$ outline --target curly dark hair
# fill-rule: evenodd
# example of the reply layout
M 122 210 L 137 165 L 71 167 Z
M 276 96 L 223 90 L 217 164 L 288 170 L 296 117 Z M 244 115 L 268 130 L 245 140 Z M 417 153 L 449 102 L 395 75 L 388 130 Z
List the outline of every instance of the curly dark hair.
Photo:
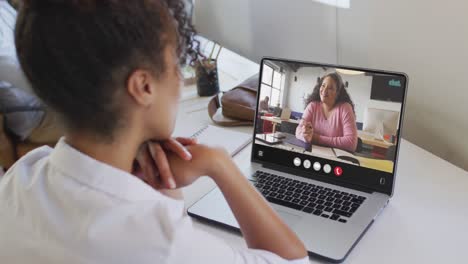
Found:
M 351 99 L 351 98 L 346 89 L 345 84 L 343 81 L 342 77 L 337 73 L 329 73 L 318 79 L 313 91 L 305 100 L 305 107 L 306 107 L 312 102 L 321 102 L 320 93 L 320 88 L 325 78 L 329 77 L 333 79 L 336 85 L 337 89 L 337 95 L 335 103 L 335 105 L 339 103 L 349 103 L 352 107 L 354 114 L 355 112 L 355 106 Z
M 138 0 L 130 1 L 108 0 L 24 0 L 19 12 L 15 34 L 16 47 L 20 63 L 35 92 L 45 103 L 60 114 L 68 129 L 90 131 L 103 138 L 111 138 L 116 129 L 124 125 L 125 113 L 120 99 L 127 79 L 134 70 L 143 68 L 153 71 L 156 77 L 160 77 L 166 70 L 164 51 L 168 45 L 174 46 L 180 59 L 180 64 L 193 63 L 200 54 L 200 43 L 194 39 L 196 32 L 192 25 L 190 16 L 186 13 L 187 7 L 184 0 Z

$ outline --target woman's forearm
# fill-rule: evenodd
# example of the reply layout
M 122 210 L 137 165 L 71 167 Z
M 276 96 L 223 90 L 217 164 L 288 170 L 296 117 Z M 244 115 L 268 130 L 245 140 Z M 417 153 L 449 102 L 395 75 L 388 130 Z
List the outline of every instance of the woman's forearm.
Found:
M 296 129 L 295 134 L 296 138 L 300 139 L 301 140 L 305 141 L 305 140 L 304 136 L 300 127 L 300 125 L 298 125 Z
M 321 135 L 317 136 L 317 142 L 318 144 L 341 149 L 351 152 L 355 152 L 357 145 L 357 136 L 353 135 L 349 135 L 340 137 L 329 137 Z
M 227 164 L 216 174 L 212 177 L 222 192 L 240 226 L 242 232 L 249 247 L 250 248 L 267 250 L 276 254 L 285 259 L 300 259 L 308 255 L 303 244 L 296 235 L 279 217 L 271 207 L 239 170 L 234 164 Z

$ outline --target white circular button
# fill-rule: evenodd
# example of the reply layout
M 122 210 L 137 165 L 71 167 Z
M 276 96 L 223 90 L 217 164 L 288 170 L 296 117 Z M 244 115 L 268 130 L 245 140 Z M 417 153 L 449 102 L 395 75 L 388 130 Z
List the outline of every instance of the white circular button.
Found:
M 299 158 L 295 158 L 294 161 L 293 160 L 295 166 L 300 166 L 301 164 L 301 159 Z
M 309 169 L 311 167 L 311 163 L 310 160 L 305 160 L 303 164 L 304 168 Z
M 313 165 L 314 170 L 316 171 L 320 171 L 321 167 L 321 164 L 319 162 L 315 162 Z
M 323 169 L 325 173 L 330 173 L 332 168 L 331 167 L 329 164 L 325 164 L 323 168 Z

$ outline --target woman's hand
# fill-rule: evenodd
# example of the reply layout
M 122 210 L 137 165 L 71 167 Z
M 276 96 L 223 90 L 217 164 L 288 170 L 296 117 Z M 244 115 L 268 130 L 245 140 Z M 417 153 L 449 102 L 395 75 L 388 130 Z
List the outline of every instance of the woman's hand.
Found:
M 192 154 L 192 159 L 189 161 L 183 159 L 174 153 L 169 153 L 168 158 L 169 164 L 176 181 L 177 187 L 183 187 L 191 184 L 201 176 L 209 176 L 214 177 L 220 174 L 227 165 L 233 165 L 233 162 L 228 152 L 221 148 L 214 148 L 198 144 L 187 146 L 187 150 Z
M 173 189 L 177 187 L 167 157 L 170 154 L 175 155 L 184 160 L 188 161 L 192 159 L 192 156 L 185 146 L 196 145 L 196 140 L 188 138 L 176 138 L 161 142 L 149 141 L 142 145 L 138 153 L 134 163 L 134 168 L 132 173 L 154 188 L 159 190 L 164 189 Z
M 313 127 L 311 123 L 311 122 L 306 121 L 302 120 L 301 121 L 299 125 L 299 132 L 304 138 L 306 142 L 311 143 L 313 140 L 314 133 L 313 132 Z

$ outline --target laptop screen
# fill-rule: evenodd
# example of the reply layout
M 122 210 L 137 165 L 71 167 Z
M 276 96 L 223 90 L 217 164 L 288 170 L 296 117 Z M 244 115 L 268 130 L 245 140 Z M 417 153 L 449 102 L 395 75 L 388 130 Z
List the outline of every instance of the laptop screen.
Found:
M 331 182 L 349 183 L 390 194 L 392 190 L 398 150 L 407 80 L 404 74 L 313 63 L 296 62 L 288 60 L 265 58 L 261 64 L 260 81 L 255 128 L 255 138 L 252 156 L 254 161 L 289 169 L 303 176 Z

